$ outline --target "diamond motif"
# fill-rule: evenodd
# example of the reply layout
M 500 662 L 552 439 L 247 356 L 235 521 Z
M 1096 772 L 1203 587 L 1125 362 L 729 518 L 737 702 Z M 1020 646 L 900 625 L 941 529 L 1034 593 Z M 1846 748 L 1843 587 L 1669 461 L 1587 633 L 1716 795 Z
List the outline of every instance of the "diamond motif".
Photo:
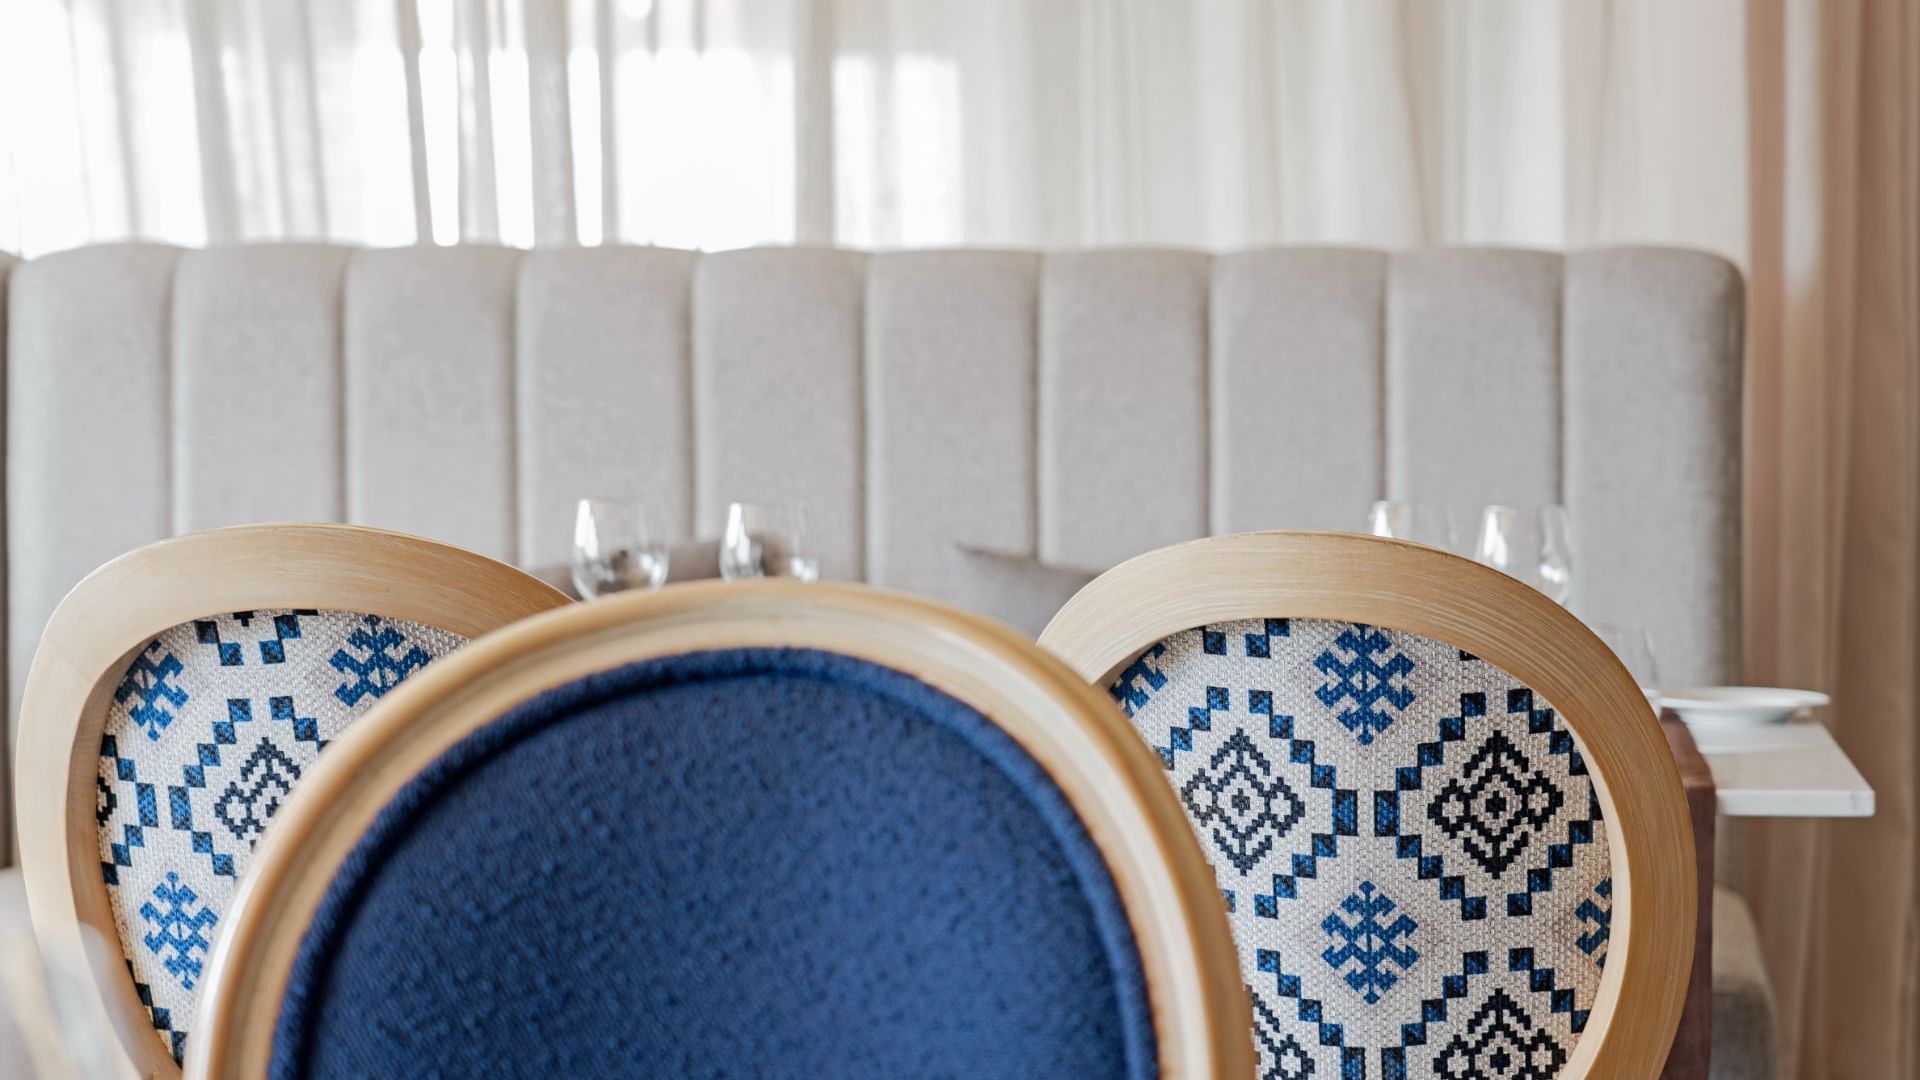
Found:
M 1240 873 L 1248 873 L 1271 852 L 1276 841 L 1286 836 L 1305 811 L 1300 799 L 1242 729 L 1237 731 L 1214 753 L 1207 766 L 1193 775 L 1180 791 L 1194 824 L 1208 830 L 1217 848 Z
M 1428 805 L 1427 816 L 1446 835 L 1454 840 L 1489 874 L 1497 880 L 1526 849 L 1534 832 L 1549 822 L 1564 803 L 1561 792 L 1546 775 L 1537 770 L 1503 733 L 1495 731 Z
M 1322 704 L 1335 711 L 1339 720 L 1364 746 L 1373 743 L 1377 733 L 1384 733 L 1395 721 L 1397 712 L 1411 705 L 1415 696 L 1406 681 L 1416 666 L 1404 653 L 1393 648 L 1391 639 L 1377 628 L 1356 624 L 1345 629 L 1315 660 L 1315 667 L 1328 678 L 1316 693 Z
M 1524 1011 L 1503 990 L 1495 989 L 1470 1019 L 1464 1031 L 1456 1034 L 1434 1061 L 1435 1074 L 1445 1080 L 1479 1080 L 1496 1077 L 1507 1080 L 1553 1080 L 1567 1059 L 1563 1050 L 1547 1032 L 1537 1029 Z
M 1352 917 L 1351 923 L 1336 912 L 1329 913 L 1320 925 L 1333 941 L 1322 952 L 1322 959 L 1370 1004 L 1377 1003 L 1419 959 L 1419 952 L 1405 942 L 1418 926 L 1404 911 L 1395 916 L 1396 904 L 1370 882 L 1362 882 L 1357 890 L 1340 903 L 1340 909 Z

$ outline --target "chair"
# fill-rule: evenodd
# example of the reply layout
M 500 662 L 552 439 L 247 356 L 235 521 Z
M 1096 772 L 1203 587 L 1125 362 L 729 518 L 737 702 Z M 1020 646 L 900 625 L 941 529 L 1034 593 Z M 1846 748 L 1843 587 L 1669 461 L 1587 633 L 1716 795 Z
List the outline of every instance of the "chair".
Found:
M 1229 535 L 1161 548 L 1103 573 L 1062 608 L 1040 642 L 1117 700 L 1160 760 L 1215 868 L 1249 987 L 1264 1077 L 1653 1077 L 1661 1071 L 1687 989 L 1697 887 L 1686 801 L 1660 729 L 1639 689 L 1611 653 L 1579 621 L 1522 583 L 1460 558 L 1402 542 L 1342 534 L 1273 532 Z
M 129 1076 L 177 1076 L 213 936 L 226 918 L 262 830 L 324 748 L 395 686 L 480 634 L 567 602 L 558 591 L 504 564 L 428 540 L 363 528 L 315 523 L 231 527 L 182 536 L 128 553 L 93 572 L 66 597 L 46 628 L 25 689 L 19 738 L 17 801 L 21 862 L 36 937 L 44 951 L 78 957 L 85 925 L 122 951 L 126 965 L 94 985 L 95 1030 L 115 1030 Z
M 273 823 L 212 954 L 201 1028 L 189 1047 L 188 1076 L 302 1078 L 381 1075 L 594 1076 L 1250 1076 L 1253 1044 L 1227 924 L 1203 856 L 1153 761 L 1106 698 L 1011 630 L 939 605 L 858 586 L 770 582 L 688 584 L 576 606 L 505 629 L 427 672 L 339 741 Z

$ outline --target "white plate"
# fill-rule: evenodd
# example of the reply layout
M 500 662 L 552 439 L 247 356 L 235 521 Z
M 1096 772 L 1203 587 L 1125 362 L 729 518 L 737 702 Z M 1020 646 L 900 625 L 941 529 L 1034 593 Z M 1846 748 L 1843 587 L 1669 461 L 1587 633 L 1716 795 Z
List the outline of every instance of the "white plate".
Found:
M 1783 722 L 1799 711 L 1830 704 L 1830 697 L 1822 692 L 1783 688 L 1751 687 L 1698 687 L 1663 691 L 1659 700 L 1660 706 L 1675 711 L 1687 724 L 1717 727 L 1755 726 Z

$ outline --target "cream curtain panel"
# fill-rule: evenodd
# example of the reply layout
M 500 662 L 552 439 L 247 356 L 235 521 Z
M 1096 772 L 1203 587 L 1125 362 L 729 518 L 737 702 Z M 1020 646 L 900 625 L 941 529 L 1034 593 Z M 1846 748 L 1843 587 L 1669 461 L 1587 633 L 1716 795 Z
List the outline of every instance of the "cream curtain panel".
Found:
M 1232 247 L 1273 242 L 1586 244 L 1617 240 L 1683 241 L 1745 257 L 1747 145 L 1742 4 L 1734 0 L 1437 2 L 1214 0 L 307 0 L 8 0 L 0 4 L 0 248 L 27 254 L 132 235 L 190 243 L 294 236 L 383 244 L 496 240 L 518 245 L 619 241 L 713 248 L 790 241 L 876 246 L 1155 243 Z
M 95 240 L 142 237 L 185 243 L 308 237 L 367 243 L 652 243 L 713 249 L 774 241 L 865 246 L 1348 243 L 1375 245 L 1673 243 L 1721 252 L 1745 268 L 1749 283 L 1748 678 L 1834 691 L 1830 721 L 1880 793 L 1872 822 L 1769 825 L 1730 839 L 1762 928 L 1783 1015 L 1784 1058 L 1798 1077 L 1920 1077 L 1920 858 L 1916 858 L 1920 592 L 1920 5 L 1888 0 L 679 0 L 0 0 L 0 248 L 30 255 Z

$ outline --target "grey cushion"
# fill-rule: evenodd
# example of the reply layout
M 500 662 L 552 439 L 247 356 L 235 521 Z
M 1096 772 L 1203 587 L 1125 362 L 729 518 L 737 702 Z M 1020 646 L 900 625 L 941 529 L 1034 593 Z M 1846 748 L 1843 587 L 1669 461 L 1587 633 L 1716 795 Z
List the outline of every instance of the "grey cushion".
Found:
M 1713 980 L 1711 1021 L 1712 1027 L 1710 1077 L 1714 1080 L 1773 1080 L 1778 1075 L 1776 1017 L 1773 996 L 1765 971 L 1758 935 L 1749 907 L 1739 895 L 1723 887 L 1716 887 L 1712 900 L 1714 935 L 1712 951 Z

